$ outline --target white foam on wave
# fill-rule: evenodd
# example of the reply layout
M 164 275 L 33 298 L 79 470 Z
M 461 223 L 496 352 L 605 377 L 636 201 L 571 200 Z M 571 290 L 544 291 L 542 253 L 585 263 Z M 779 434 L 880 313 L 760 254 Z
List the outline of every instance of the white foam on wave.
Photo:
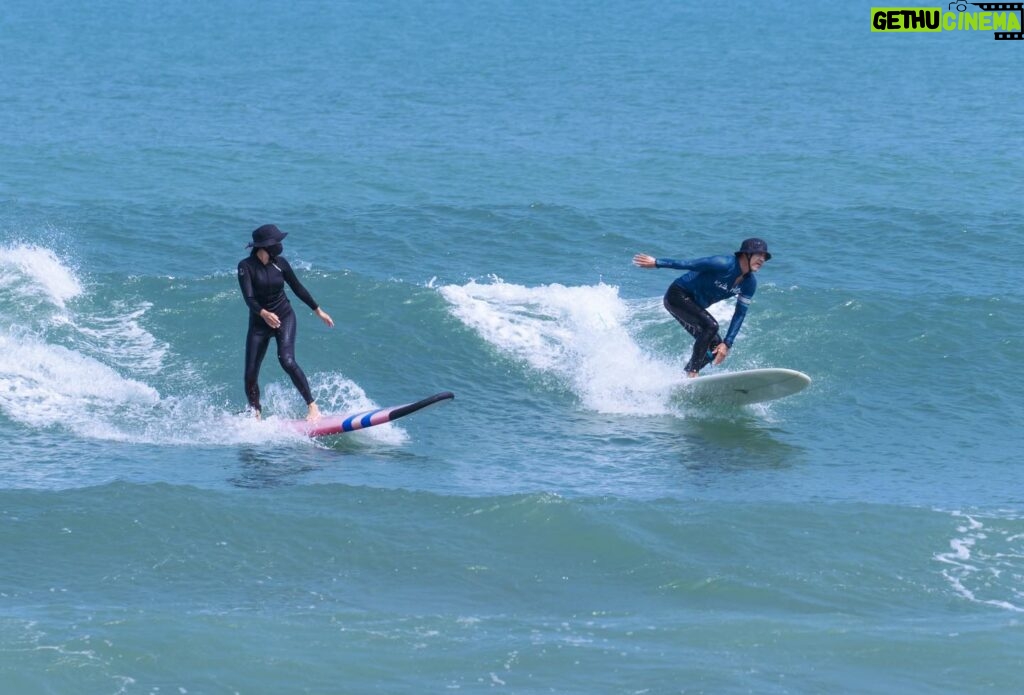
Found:
M 152 305 L 148 302 L 121 299 L 104 305 L 101 310 L 87 310 L 75 299 L 86 298 L 86 288 L 69 262 L 61 258 L 51 249 L 31 244 L 16 244 L 0 251 L 0 302 L 10 308 L 6 314 L 7 326 L 14 328 L 32 328 L 43 336 L 52 331 L 63 331 L 67 347 L 104 360 L 135 374 L 154 374 L 160 370 L 170 347 L 143 328 L 142 319 Z
M 16 244 L 0 252 L 0 287 L 19 296 L 23 300 L 28 299 L 45 301 L 60 309 L 64 309 L 69 300 L 83 293 L 82 285 L 77 276 L 52 250 L 32 244 Z
M 16 309 L 7 313 L 7 323 L 0 328 L 0 412 L 10 420 L 35 428 L 59 427 L 88 438 L 139 443 L 173 445 L 234 445 L 281 441 L 310 442 L 280 425 L 281 417 L 301 417 L 306 410 L 291 384 L 271 384 L 266 390 L 267 411 L 279 414 L 260 422 L 225 405 L 211 402 L 207 394 L 163 395 L 141 379 L 162 374 L 170 346 L 149 333 L 141 324 L 152 303 L 128 298 L 104 304 L 101 311 L 86 311 L 90 293 L 69 264 L 48 248 L 17 243 L 0 251 L 0 301 Z M 323 412 L 344 413 L 378 408 L 357 384 L 339 375 L 318 376 L 313 385 Z M 401 444 L 409 439 L 403 429 L 390 424 L 347 435 L 386 444 Z
M 670 402 L 672 389 L 683 381 L 682 367 L 691 341 L 684 335 L 679 336 L 682 349 L 675 359 L 662 358 L 647 351 L 638 344 L 633 333 L 646 322 L 671 320 L 657 304 L 657 319 L 652 311 L 653 302 L 626 303 L 618 294 L 618 288 L 604 284 L 570 287 L 557 284 L 529 287 L 504 282 L 494 277 L 490 282 L 440 286 L 437 291 L 450 303 L 452 314 L 501 352 L 526 363 L 533 369 L 556 376 L 575 392 L 586 407 L 599 412 L 622 414 L 663 414 L 675 411 Z
M 151 302 L 141 302 L 131 305 L 123 300 L 112 303 L 107 315 L 82 317 L 70 322 L 77 335 L 77 343 L 118 366 L 139 374 L 155 374 L 160 371 L 170 350 L 170 346 L 157 338 L 143 327 L 141 321 L 152 306 Z
M 63 309 L 69 300 L 82 294 L 82 285 L 73 270 L 61 262 L 57 255 L 48 249 L 30 244 L 19 244 L 5 250 L 0 257 L 0 285 L 25 296 L 43 295 L 55 306 Z
M 262 421 L 208 400 L 205 395 L 162 395 L 149 385 L 123 375 L 98 360 L 60 346 L 50 345 L 29 334 L 0 333 L 0 352 L 6 356 L 0 364 L 0 412 L 12 420 L 34 428 L 60 427 L 82 437 L 142 444 L 202 446 L 228 446 L 274 442 L 309 443 L 307 438 L 281 426 L 280 419 L 302 418 L 305 408 L 291 384 L 269 384 L 263 404 L 268 417 Z M 336 374 L 315 377 L 314 388 L 323 412 L 355 412 L 379 408 L 355 382 Z M 392 423 L 345 435 L 386 445 L 399 445 L 409 440 L 405 431 Z
M 60 346 L 46 344 L 31 334 L 9 331 L 0 335 L 0 351 L 5 357 L 0 363 L 0 408 L 10 419 L 34 426 L 66 426 L 81 433 L 101 434 L 104 438 L 124 439 L 115 424 L 117 419 L 136 407 L 150 408 L 160 400 L 157 392 L 145 384 L 122 376 L 114 370 L 92 358 Z
M 1001 525 L 1000 521 L 1019 526 L 1019 519 L 989 520 L 987 525 L 974 516 L 954 511 L 953 516 L 957 521 L 956 536 L 949 540 L 949 551 L 934 554 L 934 559 L 946 566 L 941 573 L 956 593 L 969 601 L 1019 613 L 1024 611 L 1024 547 L 1021 543 L 1024 535 Z

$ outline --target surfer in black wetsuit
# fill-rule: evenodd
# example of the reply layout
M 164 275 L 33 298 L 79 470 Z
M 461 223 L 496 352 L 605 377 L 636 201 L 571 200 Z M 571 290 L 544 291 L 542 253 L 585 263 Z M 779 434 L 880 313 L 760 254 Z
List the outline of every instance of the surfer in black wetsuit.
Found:
M 307 419 L 314 420 L 320 416 L 319 410 L 311 393 L 306 376 L 294 359 L 294 346 L 296 331 L 296 316 L 284 291 L 284 283 L 331 328 L 335 324 L 328 314 L 322 310 L 310 294 L 299 281 L 287 260 L 283 256 L 282 240 L 288 235 L 269 223 L 258 228 L 252 233 L 251 254 L 238 263 L 238 278 L 243 297 L 250 311 L 246 343 L 244 384 L 249 405 L 259 418 L 261 414 L 260 393 L 258 383 L 259 371 L 271 338 L 276 338 L 279 362 L 308 405 Z

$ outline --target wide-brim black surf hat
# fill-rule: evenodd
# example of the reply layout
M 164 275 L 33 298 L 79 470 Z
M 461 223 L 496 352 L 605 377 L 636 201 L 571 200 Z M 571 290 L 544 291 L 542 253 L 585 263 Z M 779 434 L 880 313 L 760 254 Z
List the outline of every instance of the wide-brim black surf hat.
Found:
M 740 249 L 733 255 L 744 254 L 750 254 L 761 253 L 765 254 L 766 260 L 770 260 L 773 256 L 768 250 L 767 243 L 763 240 L 759 238 L 750 238 L 743 241 Z
M 275 224 L 267 224 L 259 227 L 253 231 L 252 236 L 253 241 L 248 244 L 247 247 L 256 248 L 261 248 L 271 246 L 281 242 L 287 235 L 287 232 L 282 232 Z

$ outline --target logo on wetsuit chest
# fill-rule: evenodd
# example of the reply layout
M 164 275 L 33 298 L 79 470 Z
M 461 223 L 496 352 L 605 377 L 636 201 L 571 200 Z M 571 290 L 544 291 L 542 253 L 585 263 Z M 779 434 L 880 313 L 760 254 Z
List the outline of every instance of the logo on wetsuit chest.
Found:
M 734 286 L 730 286 L 726 283 L 717 279 L 714 283 L 717 288 L 723 291 L 734 295 L 738 295 L 740 293 L 741 289 L 739 285 Z

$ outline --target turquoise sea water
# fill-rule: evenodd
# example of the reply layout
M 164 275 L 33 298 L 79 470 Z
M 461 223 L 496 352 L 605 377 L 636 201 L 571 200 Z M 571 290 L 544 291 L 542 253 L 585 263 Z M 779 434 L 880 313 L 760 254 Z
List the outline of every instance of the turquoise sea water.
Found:
M 0 6 L 0 525 L 0 693 L 877 693 L 1016 692 L 1024 688 L 1024 495 L 1020 469 L 1024 254 L 1018 210 L 1024 167 L 1016 147 L 1024 118 L 1014 99 L 1023 46 L 979 32 L 873 35 L 868 5 L 736 1 L 722 5 L 635 2 L 97 3 L 83 5 L 10 2 Z M 803 370 L 815 380 L 800 396 L 742 409 L 689 406 L 672 399 L 691 343 L 660 305 L 674 272 L 632 268 L 634 252 L 682 258 L 729 252 L 751 235 L 766 237 L 774 254 L 726 369 L 778 366 Z M 268 422 L 239 416 L 245 313 L 233 271 L 253 228 L 270 221 L 289 231 L 285 253 L 338 326 L 331 331 L 300 309 L 298 356 L 325 411 L 395 405 L 448 389 L 457 399 L 384 427 L 316 443 L 283 434 L 272 419 L 301 415 L 303 404 L 271 355 L 262 369 Z

